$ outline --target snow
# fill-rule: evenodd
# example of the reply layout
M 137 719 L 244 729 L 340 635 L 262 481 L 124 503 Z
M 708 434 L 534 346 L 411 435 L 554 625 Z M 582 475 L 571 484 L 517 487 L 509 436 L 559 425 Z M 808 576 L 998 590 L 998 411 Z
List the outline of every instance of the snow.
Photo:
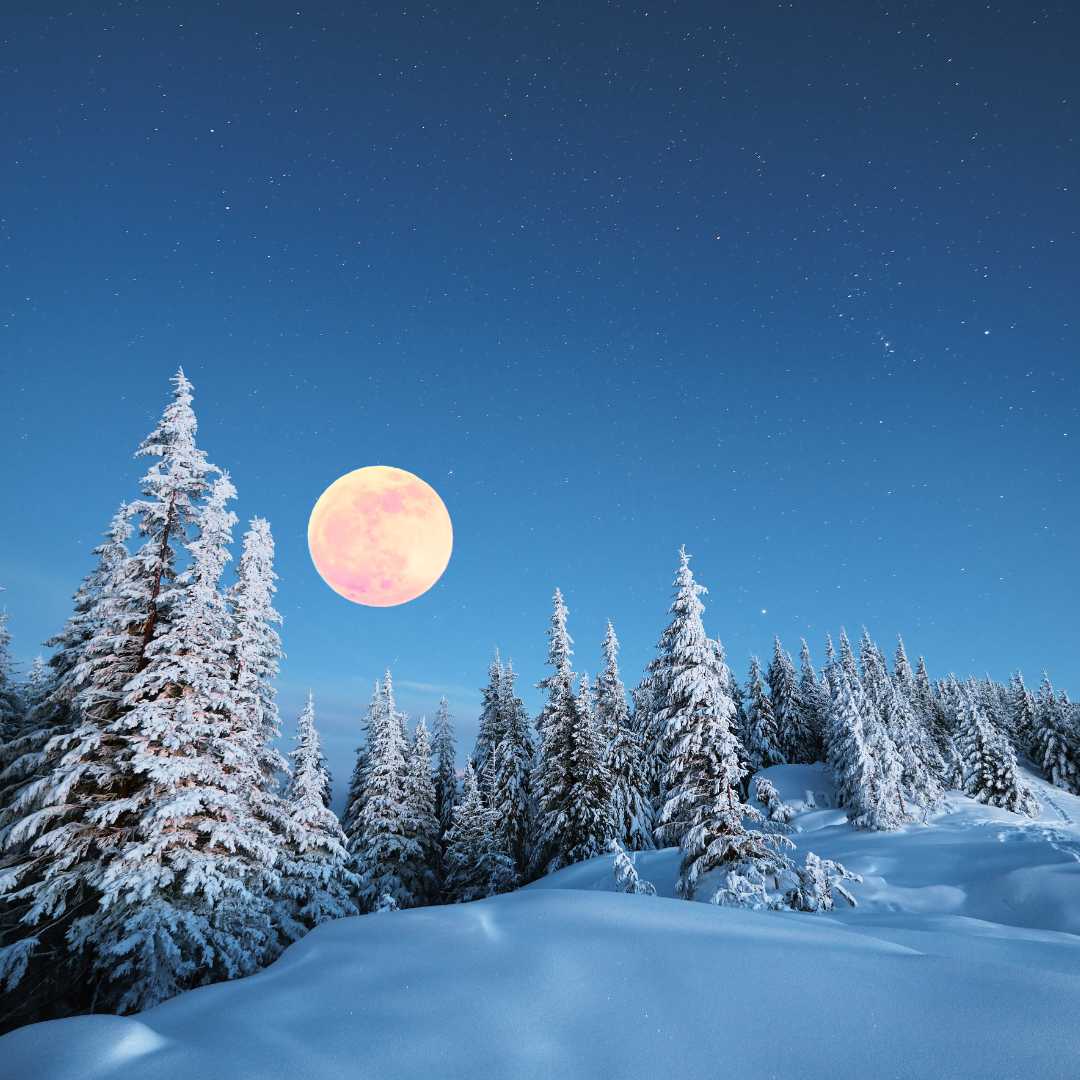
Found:
M 572 1077 L 664 1078 L 673 1075 L 826 1078 L 867 1075 L 898 1080 L 933 1077 L 1050 1080 L 1078 1075 L 1076 1021 L 1080 995 L 1080 800 L 1024 773 L 1044 808 L 1036 820 L 979 804 L 954 791 L 931 821 L 884 833 L 851 830 L 821 766 L 779 766 L 764 773 L 795 812 L 794 842 L 865 877 L 852 887 L 860 906 L 826 915 L 752 912 L 672 899 L 680 860 L 675 850 L 636 853 L 637 872 L 657 886 L 657 897 L 616 893 L 610 854 L 562 870 L 523 890 L 484 901 L 339 920 L 319 927 L 259 975 L 186 993 L 135 1017 L 85 1017 L 25 1027 L 0 1039 L 0 1072 L 6 1080 L 175 1080 L 220 1076 L 235 1080 L 450 1077 L 490 1080 Z

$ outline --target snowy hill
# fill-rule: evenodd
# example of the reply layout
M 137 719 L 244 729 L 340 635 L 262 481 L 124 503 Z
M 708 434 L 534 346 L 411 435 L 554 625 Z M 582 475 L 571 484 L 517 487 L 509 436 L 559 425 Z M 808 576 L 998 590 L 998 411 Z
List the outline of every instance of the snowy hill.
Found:
M 1080 801 L 1029 777 L 1044 807 L 1038 821 L 981 806 L 955 793 L 933 821 L 894 833 L 856 833 L 849 828 L 820 766 L 768 769 L 783 799 L 797 809 L 795 843 L 864 875 L 857 908 L 826 916 L 732 910 L 671 899 L 679 860 L 675 850 L 641 854 L 637 868 L 662 894 L 655 898 L 614 894 L 609 857 L 574 866 L 514 894 L 476 903 L 343 920 L 322 926 L 258 976 L 191 992 L 133 1018 L 87 1017 L 30 1026 L 0 1038 L 0 1074 L 6 1080 L 176 1080 L 195 1077 L 235 1080 L 448 1077 L 489 1078 L 739 1076 L 813 1079 L 865 1075 L 895 1078 L 1073 1078 L 1080 1072 Z

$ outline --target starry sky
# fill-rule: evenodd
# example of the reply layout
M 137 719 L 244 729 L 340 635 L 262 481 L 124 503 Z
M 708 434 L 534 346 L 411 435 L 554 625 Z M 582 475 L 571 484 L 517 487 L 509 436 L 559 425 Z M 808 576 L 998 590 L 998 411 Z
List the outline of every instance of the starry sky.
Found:
M 487 662 L 496 644 L 517 663 L 527 703 L 536 708 L 553 586 L 565 590 L 581 669 L 595 671 L 606 618 L 621 634 L 626 682 L 635 684 L 663 626 L 680 542 L 709 591 L 706 621 L 739 671 L 779 633 L 793 652 L 807 634 L 819 661 L 824 631 L 866 625 L 887 647 L 898 630 L 936 674 L 1051 670 L 1058 684 L 1080 693 L 1077 551 L 1080 378 L 1076 299 L 1080 281 L 1078 8 L 1067 3 L 530 3 L 478 0 L 472 4 L 75 4 L 52 15 L 0 13 L 0 471 L 7 507 L 0 523 L 0 572 L 20 663 L 62 622 L 98 535 L 142 471 L 130 455 L 167 400 L 169 377 L 181 363 L 195 384 L 202 446 L 235 478 L 240 516 L 267 515 L 277 536 L 286 652 L 279 697 L 289 721 L 308 686 L 316 691 L 335 775 L 343 779 L 373 679 L 392 665 L 403 706 L 418 715 L 447 693 L 470 743 Z M 304 529 L 313 500 L 340 473 L 376 462 L 413 470 L 439 489 L 455 521 L 456 553 L 442 582 L 401 609 L 363 609 L 332 594 L 310 565 Z

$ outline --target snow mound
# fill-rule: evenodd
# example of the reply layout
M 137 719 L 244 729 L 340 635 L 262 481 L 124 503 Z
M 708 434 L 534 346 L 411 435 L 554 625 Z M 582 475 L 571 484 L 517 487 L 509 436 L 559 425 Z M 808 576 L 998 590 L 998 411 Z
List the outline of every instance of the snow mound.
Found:
M 316 930 L 260 975 L 188 993 L 134 1018 L 86 1017 L 25 1027 L 0 1039 L 0 1074 L 6 1080 L 241 1080 L 456 1077 L 472 1080 L 689 1076 L 796 1077 L 818 1080 L 871 1074 L 913 1080 L 931 1077 L 1060 1080 L 1078 1075 L 1075 1024 L 1080 996 L 1080 801 L 1032 780 L 1045 809 L 1037 822 L 980 806 L 955 794 L 931 822 L 888 834 L 854 833 L 830 805 L 831 787 L 817 767 L 784 767 L 768 771 L 783 800 L 796 808 L 794 842 L 866 875 L 858 908 L 827 916 L 750 912 L 613 892 L 610 856 L 569 868 L 515 894 L 477 903 L 340 920 Z M 638 854 L 638 872 L 670 895 L 678 869 L 678 851 Z

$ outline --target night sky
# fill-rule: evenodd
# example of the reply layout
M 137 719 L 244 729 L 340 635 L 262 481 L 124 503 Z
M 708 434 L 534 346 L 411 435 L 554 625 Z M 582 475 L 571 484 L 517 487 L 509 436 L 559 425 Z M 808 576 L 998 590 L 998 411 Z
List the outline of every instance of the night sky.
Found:
M 143 469 L 130 455 L 165 403 L 178 364 L 194 380 L 202 446 L 236 481 L 240 516 L 267 515 L 277 536 L 286 652 L 279 700 L 289 723 L 308 685 L 315 689 L 336 775 L 342 780 L 373 680 L 391 664 L 404 707 L 419 714 L 448 694 L 470 744 L 481 685 L 494 646 L 513 658 L 535 709 L 553 587 L 566 592 L 579 669 L 595 670 L 606 617 L 622 637 L 625 681 L 635 684 L 663 626 L 680 542 L 710 593 L 705 625 L 724 641 L 737 672 L 778 633 L 793 652 L 806 634 L 819 662 L 824 631 L 867 626 L 888 649 L 899 630 L 935 674 L 1050 670 L 1060 685 L 1080 693 L 1078 538 L 1080 171 L 1076 5 L 1005 4 L 476 3 L 455 5 L 97 4 L 54 16 L 0 14 L 0 471 L 4 487 L 0 571 L 20 663 L 62 623 L 98 536 Z M 444 579 L 426 596 L 399 609 L 363 609 L 332 594 L 309 563 L 304 529 L 313 500 L 340 473 L 374 462 L 409 468 L 438 488 L 455 520 L 456 551 Z

